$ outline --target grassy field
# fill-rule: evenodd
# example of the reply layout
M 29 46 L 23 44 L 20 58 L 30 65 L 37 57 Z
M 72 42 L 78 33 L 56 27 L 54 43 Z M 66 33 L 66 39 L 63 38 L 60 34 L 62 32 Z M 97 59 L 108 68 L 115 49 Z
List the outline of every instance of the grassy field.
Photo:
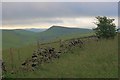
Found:
M 77 48 L 77 46 L 74 50 L 73 49 L 74 53 L 69 52 L 65 54 L 62 54 L 60 58 L 53 61 L 54 62 L 49 63 L 45 63 L 38 67 L 35 71 L 25 72 L 20 70 L 19 67 L 22 62 L 27 58 L 31 57 L 33 51 L 37 48 L 36 45 L 30 45 L 19 48 L 14 48 L 12 49 L 13 61 L 13 70 L 18 73 L 12 74 L 10 73 L 12 69 L 11 68 L 11 57 L 10 50 L 3 50 L 3 58 L 6 64 L 7 71 L 8 71 L 5 75 L 6 77 L 17 78 L 54 78 L 91 78 L 114 78 L 118 77 L 118 47 L 117 36 L 115 39 L 107 40 L 101 40 L 97 42 L 97 41 L 90 40 L 88 43 L 86 43 L 84 48 Z M 53 43 L 49 44 L 43 45 L 46 46 L 58 47 L 59 43 Z

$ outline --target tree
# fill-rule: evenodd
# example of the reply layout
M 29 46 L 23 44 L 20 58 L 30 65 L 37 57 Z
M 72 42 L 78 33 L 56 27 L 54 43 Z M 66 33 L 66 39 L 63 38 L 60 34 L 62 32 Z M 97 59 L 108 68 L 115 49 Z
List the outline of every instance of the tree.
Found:
M 97 28 L 93 29 L 95 32 L 98 38 L 106 38 L 106 39 L 110 38 L 114 38 L 116 34 L 116 25 L 113 23 L 114 19 L 111 19 L 104 16 L 105 17 L 101 17 L 99 16 L 95 18 L 99 21 L 95 22 L 96 26 L 97 24 Z

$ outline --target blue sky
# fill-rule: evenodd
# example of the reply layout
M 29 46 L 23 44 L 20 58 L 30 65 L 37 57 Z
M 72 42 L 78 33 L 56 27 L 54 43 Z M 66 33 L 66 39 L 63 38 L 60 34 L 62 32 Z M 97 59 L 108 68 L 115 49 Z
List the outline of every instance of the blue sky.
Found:
M 10 29 L 14 29 L 31 28 L 48 28 L 53 25 L 58 25 L 71 27 L 88 28 L 93 28 L 96 26 L 92 23 L 96 21 L 95 17 L 98 16 L 106 16 L 110 18 L 114 18 L 115 20 L 116 26 L 118 23 L 117 24 L 118 8 L 118 3 L 116 2 L 3 2 L 2 5 L 2 15 L 3 27 L 1 28 Z

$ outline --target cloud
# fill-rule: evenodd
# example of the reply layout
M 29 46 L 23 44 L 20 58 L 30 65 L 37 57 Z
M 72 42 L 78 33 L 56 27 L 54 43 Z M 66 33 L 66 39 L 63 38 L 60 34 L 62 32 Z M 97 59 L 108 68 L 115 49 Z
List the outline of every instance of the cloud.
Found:
M 118 2 L 120 0 L 2 0 L 2 2 Z
M 2 3 L 0 3 L 0 20 L 2 16 L 1 17 L 2 13 Z
M 118 7 L 117 6 L 117 2 L 85 2 L 37 2 L 39 3 L 35 2 L 6 2 L 2 4 L 3 24 L 4 25 L 22 25 L 39 24 L 63 24 L 63 25 L 67 24 L 71 24 L 71 23 L 75 25 L 77 24 L 77 22 L 76 18 L 79 18 L 84 19 L 80 17 L 93 17 L 100 15 L 98 16 L 105 16 L 116 17 L 118 12 L 117 11 Z M 86 20 L 81 21 L 80 23 L 84 23 L 84 24 L 86 23 L 82 22 Z M 87 22 L 87 18 L 86 19 Z M 71 18 L 71 22 L 70 20 Z
M 54 21 L 50 23 L 49 20 L 47 23 L 46 21 L 42 22 L 35 22 L 31 23 L 30 21 L 30 24 L 28 24 L 20 25 L 22 24 L 14 25 L 14 23 L 13 23 L 11 28 L 11 25 L 7 24 L 9 25 L 3 25 L 3 28 L 7 29 L 5 28 L 10 29 L 8 28 L 13 29 L 17 29 L 21 28 L 19 29 L 28 28 L 34 28 L 32 27 L 37 28 L 48 28 L 52 26 L 53 25 L 57 25 L 69 27 L 73 27 L 84 28 L 90 28 L 91 29 L 96 27 L 96 25 L 92 22 L 96 22 L 96 21 L 95 17 L 80 17 L 76 18 L 52 18 L 57 21 L 55 23 Z M 116 21 L 118 21 L 118 17 L 111 17 L 109 18 L 114 18 L 115 19 L 114 24 L 115 22 L 116 26 L 118 26 L 118 22 Z M 35 21 L 34 19 L 33 21 Z M 58 22 L 59 21 L 61 22 Z
M 3 19 L 17 19 L 15 18 L 19 19 L 23 18 L 24 19 L 28 18 L 41 17 L 71 17 L 84 16 L 88 16 L 105 15 L 109 15 L 113 16 L 116 15 L 117 11 L 117 3 L 110 2 L 104 3 L 106 2 L 99 2 L 101 3 L 95 2 L 84 3 L 74 2 L 70 3 L 70 2 L 67 3 L 63 2 L 65 3 L 60 2 L 62 3 L 56 2 L 57 3 L 53 2 L 41 2 L 37 3 L 35 2 L 31 3 L 27 2 L 27 3 L 22 2 L 16 3 L 11 3 L 7 2 L 9 3 L 3 3 L 3 8 L 2 6 L 3 12 Z
M 39 23 L 41 24 L 42 23 L 46 24 L 47 23 L 53 23 L 51 24 L 56 23 L 62 23 L 64 22 L 60 19 L 54 18 L 35 18 L 31 19 L 23 19 L 22 21 L 20 20 L 11 20 L 3 21 L 3 25 L 15 25 L 13 24 L 18 25 L 24 24 L 23 25 L 31 24 L 36 23 L 34 24 Z

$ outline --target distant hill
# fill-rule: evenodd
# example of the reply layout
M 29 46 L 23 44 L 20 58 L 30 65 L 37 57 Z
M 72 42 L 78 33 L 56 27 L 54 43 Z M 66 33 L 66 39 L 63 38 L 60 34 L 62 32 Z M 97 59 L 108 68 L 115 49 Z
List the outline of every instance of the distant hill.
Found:
M 60 26 L 53 26 L 51 27 L 47 30 L 45 31 L 50 33 L 53 32 L 51 33 L 62 34 L 60 35 L 64 34 L 67 35 L 65 34 L 76 33 L 82 33 L 91 32 L 92 30 L 91 29 L 77 28 L 71 28 Z
M 17 47 L 30 44 L 35 43 L 36 43 L 37 39 L 38 41 L 39 39 L 40 43 L 52 41 L 61 39 L 66 38 L 78 37 L 87 33 L 88 34 L 92 32 L 92 31 L 91 29 L 77 28 L 71 28 L 59 26 L 54 26 L 50 27 L 50 28 L 46 30 L 41 32 L 37 32 L 37 33 L 33 31 L 19 29 L 13 30 L 2 30 L 3 39 L 2 37 L 3 45 L 3 47 L 7 48 L 12 47 Z
M 36 33 L 33 32 L 20 29 L 14 30 L 4 30 L 6 29 L 2 30 L 2 41 L 3 45 L 2 43 L 3 49 L 5 47 L 9 48 L 7 47 L 16 47 L 22 45 L 26 45 L 30 43 L 34 43 L 32 42 L 35 41 L 37 36 L 36 37 Z
M 51 27 L 45 31 L 40 33 L 39 38 L 40 40 L 40 38 L 44 38 L 44 40 L 50 40 L 61 37 L 62 36 L 71 36 L 73 34 L 77 34 L 82 35 L 80 34 L 89 33 L 93 31 L 91 29 L 77 28 L 71 28 L 60 26 L 53 26 Z
M 42 32 L 46 30 L 47 29 L 41 29 L 32 28 L 28 29 L 23 29 L 27 31 L 38 32 Z

